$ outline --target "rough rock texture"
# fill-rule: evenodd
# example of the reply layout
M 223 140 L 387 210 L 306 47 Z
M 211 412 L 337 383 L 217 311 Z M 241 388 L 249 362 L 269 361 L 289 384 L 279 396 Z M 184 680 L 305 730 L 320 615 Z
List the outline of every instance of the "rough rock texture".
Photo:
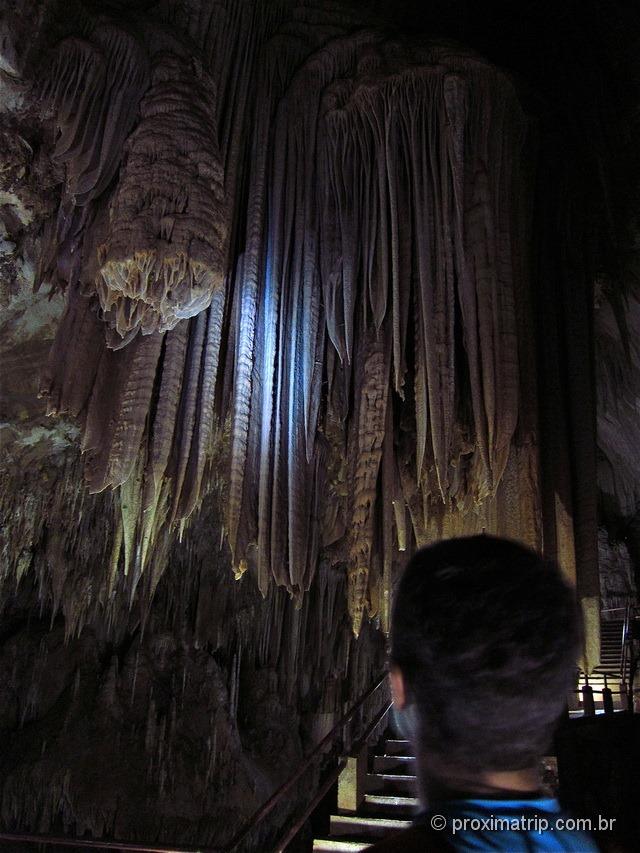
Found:
M 66 173 L 51 157 L 51 139 L 28 82 L 6 76 L 6 70 L 23 72 L 23 50 L 36 38 L 43 7 L 23 5 L 25 20 L 16 12 L 9 22 L 14 41 L 2 41 L 2 167 L 0 171 L 0 294 L 2 314 L 0 413 L 0 583 L 2 595 L 0 655 L 1 827 L 167 842 L 225 843 L 343 711 L 343 706 L 369 686 L 382 667 L 383 638 L 368 626 L 356 645 L 347 614 L 344 576 L 325 566 L 313 591 L 299 610 L 283 591 L 272 589 L 264 600 L 250 578 L 234 583 L 218 507 L 219 491 L 209 496 L 198 533 L 187 531 L 174 552 L 167 537 L 163 558 L 140 584 L 139 565 L 148 562 L 144 550 L 119 564 L 120 540 L 129 556 L 137 513 L 114 491 L 91 496 L 83 482 L 79 420 L 101 359 L 122 358 L 106 348 L 103 328 L 93 301 L 67 286 L 67 296 L 44 285 L 33 292 Z M 163 386 L 153 405 L 158 412 L 151 462 L 153 479 L 145 500 L 166 512 L 163 484 L 175 423 L 170 409 L 180 403 L 184 366 L 195 359 L 193 347 L 180 330 L 163 348 Z M 221 340 L 223 302 L 214 293 L 209 322 L 199 326 L 201 346 L 207 345 L 198 399 L 212 399 L 216 365 L 214 340 Z M 318 766 L 300 783 L 299 792 L 244 844 L 251 851 L 277 836 L 284 821 L 310 797 L 318 782 Z M 123 460 L 137 428 L 137 385 L 123 382 L 123 413 L 113 437 Z M 193 460 L 196 478 L 225 442 L 210 446 L 211 422 L 193 418 L 203 449 Z M 106 395 L 97 403 L 91 424 L 98 433 L 107 425 L 114 402 L 113 372 L 104 367 Z M 52 359 L 73 339 L 77 361 L 62 363 L 57 387 L 43 369 L 58 328 Z M 153 335 L 143 338 L 137 364 L 153 363 Z M 124 463 L 111 456 L 109 472 L 117 479 Z M 146 538 L 154 524 L 155 509 L 144 516 Z M 86 460 L 96 450 L 85 429 Z M 47 417 L 47 404 L 69 414 Z M 47 401 L 37 397 L 42 382 L 50 393 Z M 185 490 L 185 501 L 195 503 L 197 490 Z
M 164 534 L 189 517 L 204 492 L 206 458 L 229 417 L 227 528 L 237 576 L 250 567 L 264 593 L 271 576 L 298 598 L 310 587 L 324 545 L 331 545 L 332 561 L 348 564 L 350 610 L 356 635 L 366 614 L 377 615 L 390 581 L 379 568 L 399 554 L 396 517 L 406 502 L 416 543 L 447 533 L 492 529 L 541 545 L 534 420 L 519 415 L 521 398 L 535 394 L 532 329 L 528 214 L 516 195 L 532 193 L 529 124 L 511 79 L 464 49 L 391 40 L 333 9 L 283 8 L 247 23 L 237 16 L 226 36 L 240 49 L 250 37 L 264 46 L 239 66 L 213 65 L 202 35 L 191 59 L 166 9 L 141 41 L 142 19 L 85 18 L 81 36 L 69 36 L 57 46 L 42 97 L 51 104 L 57 131 L 54 161 L 65 166 L 65 183 L 55 230 L 48 233 L 42 278 L 65 286 L 68 300 L 42 387 L 50 411 L 80 419 L 89 488 L 119 488 L 121 515 L 116 542 L 122 544 L 124 572 L 138 580 L 151 561 L 161 571 Z M 221 91 L 245 132 L 233 143 L 233 126 L 223 127 Z M 393 457 L 386 466 L 395 487 L 380 499 L 383 444 Z M 241 250 L 226 263 L 226 239 L 235 226 Z M 246 198 L 233 194 L 239 165 L 243 163 Z M 343 464 L 329 472 L 326 459 L 343 455 Z M 251 102 L 243 92 L 247 80 L 256 82 Z M 375 520 L 387 518 L 384 545 Z M 212 22 L 208 38 L 222 45 Z M 246 8 L 234 0 L 227 11 Z
M 632 291 L 628 298 L 624 325 L 621 334 L 610 302 L 603 302 L 596 311 L 596 327 L 598 339 L 598 441 L 601 452 L 598 471 L 598 480 L 601 491 L 619 516 L 630 519 L 640 511 L 640 454 L 638 448 L 640 427 L 640 295 Z
M 609 536 L 606 530 L 600 529 L 598 538 L 599 550 L 599 561 L 602 607 L 604 611 L 609 611 L 605 617 L 609 619 L 622 619 L 624 615 L 624 610 L 630 600 L 637 601 L 638 597 L 633 565 L 628 546 L 623 542 L 610 541 Z
M 598 463 L 604 521 L 640 567 L 637 474 L 638 303 L 631 284 L 633 263 L 620 264 L 631 209 L 619 202 L 621 147 L 634 148 L 625 107 L 607 97 L 625 66 L 607 78 L 574 40 L 581 29 L 557 19 L 539 32 L 533 60 L 515 46 L 496 50 L 501 28 L 481 20 L 487 60 L 458 44 L 430 40 L 432 30 L 472 40 L 478 30 L 460 4 L 451 20 L 423 8 L 405 21 L 412 33 L 394 33 L 389 21 L 357 5 L 200 0 L 102 3 L 10 2 L 1 25 L 0 297 L 1 301 L 0 615 L 0 816 L 3 826 L 207 844 L 226 841 L 381 667 L 392 588 L 404 551 L 438 537 L 484 530 L 515 536 L 559 557 L 591 616 L 587 665 L 597 663 L 598 576 L 595 471 Z M 629 22 L 611 15 L 591 24 L 604 43 L 631 44 Z M 599 346 L 597 458 L 593 352 Z M 266 831 L 275 836 L 288 815 L 280 812 Z
M 595 315 L 596 344 L 597 348 L 596 370 L 598 397 L 598 478 L 601 518 L 606 530 L 599 533 L 599 558 L 603 607 L 625 607 L 629 600 L 637 602 L 640 586 L 640 445 L 640 248 L 637 226 L 634 222 L 625 254 L 621 256 L 618 277 L 626 285 L 623 309 L 605 296 L 597 301 Z M 616 618 L 622 616 L 619 612 L 611 615 Z
M 384 35 L 347 8 L 230 3 L 210 9 L 167 4 L 150 13 L 100 15 L 82 7 L 67 37 L 54 43 L 40 96 L 51 109 L 55 161 L 65 172 L 57 218 L 46 229 L 41 278 L 65 289 L 67 302 L 42 386 L 50 413 L 68 414 L 80 423 L 87 481 L 92 492 L 115 487 L 118 524 L 113 560 L 136 583 L 151 564 L 158 579 L 170 539 L 191 515 L 208 488 L 207 460 L 220 440 L 229 446 L 218 473 L 226 480 L 226 527 L 237 577 L 250 568 L 264 593 L 272 577 L 298 599 L 308 589 L 323 551 L 350 574 L 349 603 L 355 633 L 389 596 L 389 569 L 401 548 L 442 536 L 486 529 L 515 536 L 558 556 L 569 577 L 576 579 L 586 610 L 597 610 L 596 505 L 595 399 L 589 372 L 579 370 L 593 356 L 591 306 L 595 255 L 576 268 L 545 230 L 555 217 L 587 244 L 593 224 L 557 194 L 558 174 L 579 186 L 549 129 L 538 126 L 514 79 L 460 46 Z M 542 241 L 541 283 L 534 287 L 533 233 Z M 592 207 L 607 192 L 602 182 L 579 192 Z M 543 178 L 536 208 L 533 178 L 536 167 Z M 390 488 L 381 490 L 384 469 Z
M 208 307 L 215 292 L 222 288 L 227 255 L 230 201 L 224 196 L 224 176 L 216 143 L 216 93 L 210 77 L 203 71 L 193 74 L 193 58 L 164 49 L 153 55 L 150 84 L 140 103 L 140 122 L 127 141 L 127 152 L 109 212 L 109 231 L 105 244 L 97 248 L 101 266 L 95 282 L 105 319 L 123 339 L 139 329 L 145 334 L 174 328 L 181 319 L 196 315 Z
M 32 552 L 25 554 L 18 595 L 2 612 L 3 636 L 0 658 L 2 756 L 1 760 L 0 817 L 3 826 L 141 840 L 207 844 L 226 843 L 318 740 L 317 722 L 341 715 L 346 682 L 353 698 L 371 685 L 382 664 L 383 638 L 370 629 L 356 644 L 345 607 L 345 577 L 326 566 L 299 610 L 283 590 L 272 589 L 264 601 L 249 576 L 236 584 L 228 572 L 229 556 L 225 546 L 212 547 L 210 534 L 221 526 L 210 503 L 170 558 L 170 569 L 162 576 L 150 609 L 130 608 L 128 591 L 119 579 L 109 593 L 109 495 L 85 496 L 76 462 L 75 471 L 52 464 L 44 488 L 37 506 L 15 507 L 10 527 L 17 535 L 46 515 L 50 523 L 31 530 Z M 246 850 L 259 849 L 259 837 L 276 837 L 283 821 L 303 805 L 318 782 L 313 770 L 272 820 L 247 840 Z M 44 609 L 34 610 L 33 604 L 39 597 Z M 91 569 L 98 563 L 103 581 Z

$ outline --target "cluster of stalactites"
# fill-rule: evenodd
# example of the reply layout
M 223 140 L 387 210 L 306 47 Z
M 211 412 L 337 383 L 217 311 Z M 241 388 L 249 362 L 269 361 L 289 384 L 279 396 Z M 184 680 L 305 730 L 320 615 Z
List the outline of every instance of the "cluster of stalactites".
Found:
M 238 564 L 254 566 L 263 589 L 271 576 L 298 596 L 308 587 L 321 550 L 348 564 L 350 609 L 356 633 L 366 613 L 380 613 L 389 594 L 390 567 L 399 548 L 406 545 L 406 506 L 410 508 L 416 542 L 428 540 L 435 518 L 493 500 L 505 470 L 518 417 L 519 379 L 517 312 L 518 290 L 526 303 L 526 278 L 513 247 L 520 244 L 525 224 L 516 200 L 518 187 L 524 187 L 521 161 L 526 122 L 510 80 L 476 57 L 439 48 L 410 50 L 365 31 L 326 42 L 301 68 L 290 67 L 284 94 L 266 73 L 259 99 L 264 104 L 256 130 L 267 138 L 269 123 L 275 122 L 272 148 L 254 163 L 247 249 L 237 281 L 242 309 L 232 432 L 229 526 L 231 544 Z M 415 512 L 415 494 L 421 495 L 421 511 Z
M 435 47 L 420 49 L 385 41 L 381 34 L 332 23 L 330 9 L 319 15 L 295 15 L 265 41 L 266 27 L 248 37 L 239 25 L 234 37 L 244 64 L 215 67 L 214 89 L 233 93 L 241 115 L 229 125 L 223 176 L 209 102 L 213 95 L 206 73 L 174 49 L 151 52 L 151 78 L 113 196 L 67 232 L 99 255 L 98 292 L 102 309 L 75 290 L 54 349 L 45 388 L 52 410 L 71 411 L 83 420 L 88 479 L 92 488 L 119 487 L 123 512 L 119 533 L 129 563 L 142 571 L 162 531 L 181 524 L 200 500 L 217 421 L 230 424 L 228 467 L 224 467 L 226 526 L 237 576 L 250 569 L 265 595 L 272 578 L 299 599 L 311 583 L 321 556 L 348 567 L 350 610 L 356 634 L 366 613 L 387 615 L 393 562 L 413 538 L 421 545 L 433 535 L 482 528 L 510 457 L 519 412 L 521 320 L 528 310 L 525 265 L 513 247 L 523 244 L 523 139 L 527 126 L 510 79 L 474 56 Z M 238 223 L 237 253 L 224 268 L 230 221 Z M 241 194 L 221 189 L 243 167 Z M 91 340 L 108 326 L 109 350 Z M 536 489 L 523 464 L 523 488 Z M 515 496 L 524 505 L 532 494 Z
M 195 316 L 208 307 L 215 292 L 222 288 L 228 253 L 229 201 L 225 194 L 225 177 L 218 145 L 217 92 L 212 76 L 181 42 L 160 26 L 148 30 L 146 45 L 135 31 L 104 17 L 87 26 L 85 36 L 65 39 L 57 48 L 41 96 L 56 110 L 57 138 L 53 157 L 65 166 L 66 180 L 58 218 L 48 229 L 39 277 L 97 294 L 103 314 L 107 344 L 115 349 L 130 342 L 138 331 L 148 334 L 170 330 L 182 319 Z
M 111 571 L 116 572 L 121 552 L 123 569 L 139 578 L 160 542 L 166 552 L 167 532 L 189 515 L 202 497 L 205 463 L 212 451 L 214 396 L 226 295 L 223 281 L 233 209 L 225 194 L 231 181 L 222 164 L 218 146 L 217 87 L 212 73 L 194 53 L 193 45 L 161 23 L 139 25 L 101 18 L 85 21 L 83 35 L 62 40 L 55 51 L 41 98 L 55 109 L 56 132 L 54 158 L 64 166 L 66 176 L 58 215 L 46 233 L 39 278 L 64 287 L 68 302 L 41 385 L 50 413 L 70 413 L 82 422 L 86 480 L 91 491 L 116 488 L 120 496 Z M 240 84 L 229 94 L 229 108 L 237 97 L 243 113 L 247 87 Z M 156 559 L 155 584 L 164 566 Z
M 222 288 L 227 255 L 228 221 L 223 172 L 218 151 L 215 117 L 215 90 L 211 78 L 183 56 L 164 50 L 153 55 L 151 84 L 140 104 L 140 122 L 127 141 L 127 151 L 109 211 L 109 232 L 104 244 L 99 247 L 100 267 L 95 284 L 106 323 L 115 331 L 114 344 L 123 343 L 140 329 L 144 335 L 173 329 L 180 320 L 195 316 L 208 307 L 215 291 Z
M 53 159 L 65 166 L 64 204 L 60 207 L 65 215 L 58 218 L 58 227 L 62 228 L 71 208 L 85 208 L 102 195 L 108 188 L 119 168 L 124 142 L 136 123 L 140 101 L 150 82 L 150 61 L 148 52 L 141 40 L 130 30 L 105 17 L 100 17 L 92 22 L 86 21 L 82 35 L 66 38 L 57 46 L 40 91 L 41 99 L 54 107 L 56 118 L 56 136 Z M 72 247 L 62 243 L 80 235 L 58 230 L 58 254 L 64 256 Z

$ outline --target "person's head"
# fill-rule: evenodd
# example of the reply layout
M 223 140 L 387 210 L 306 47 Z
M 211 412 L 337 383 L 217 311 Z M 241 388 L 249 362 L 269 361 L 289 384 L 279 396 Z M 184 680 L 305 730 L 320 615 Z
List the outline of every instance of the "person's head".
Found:
M 518 543 L 488 536 L 477 536 L 440 542 L 417 552 L 410 561 L 398 586 L 393 612 L 391 638 L 391 665 L 397 705 L 411 708 L 416 727 L 418 753 L 435 768 L 449 766 L 473 773 L 520 770 L 533 767 L 548 747 L 574 677 L 580 636 L 574 592 L 564 581 L 557 565 Z

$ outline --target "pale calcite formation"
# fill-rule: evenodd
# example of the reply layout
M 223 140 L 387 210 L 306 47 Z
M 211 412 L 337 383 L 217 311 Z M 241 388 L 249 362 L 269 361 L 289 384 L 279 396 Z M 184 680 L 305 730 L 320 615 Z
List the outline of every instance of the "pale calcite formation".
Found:
M 346 569 L 353 629 L 378 616 L 388 628 L 394 569 L 402 563 L 402 552 L 440 537 L 487 530 L 541 546 L 544 513 L 551 519 L 558 553 L 572 576 L 574 564 L 570 471 L 545 510 L 541 492 L 536 325 L 530 247 L 534 160 L 531 125 L 512 78 L 461 46 L 394 39 L 362 26 L 349 10 L 255 6 L 232 0 L 226 13 L 217 8 L 204 31 L 190 22 L 188 47 L 169 26 L 157 26 L 143 45 L 134 26 L 99 38 L 88 25 L 86 39 L 72 42 L 75 64 L 57 59 L 52 90 L 62 138 L 72 137 L 74 110 L 91 108 L 75 85 L 75 65 L 102 80 L 92 40 L 99 43 L 137 110 L 133 119 L 119 107 L 123 90 L 100 88 L 99 115 L 119 117 L 117 138 L 96 132 L 95 149 L 114 151 L 95 162 L 90 182 L 80 150 L 68 141 L 56 155 L 83 189 L 65 196 L 45 267 L 66 280 L 68 301 L 43 386 L 51 412 L 68 412 L 82 421 L 87 480 L 92 491 L 119 488 L 121 511 L 111 568 L 140 578 L 152 563 L 161 574 L 160 543 L 180 534 L 212 483 L 224 487 L 227 536 L 237 579 L 250 572 L 264 595 L 273 579 L 300 602 L 322 559 Z
M 151 83 L 140 103 L 139 123 L 128 139 L 118 185 L 110 205 L 108 236 L 98 250 L 100 266 L 95 284 L 106 323 L 123 339 L 139 329 L 144 335 L 173 329 L 180 320 L 198 315 L 208 307 L 214 294 L 222 288 L 227 259 L 229 223 L 228 204 L 224 190 L 224 175 L 216 139 L 216 93 L 211 76 L 182 54 L 170 51 L 167 46 L 152 57 Z

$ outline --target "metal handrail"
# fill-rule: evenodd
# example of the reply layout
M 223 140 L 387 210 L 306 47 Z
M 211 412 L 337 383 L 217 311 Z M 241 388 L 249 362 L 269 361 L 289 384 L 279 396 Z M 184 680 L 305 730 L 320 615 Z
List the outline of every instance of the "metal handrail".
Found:
M 305 823 L 334 785 L 342 772 L 347 765 L 346 759 L 341 759 L 338 764 L 327 777 L 314 798 L 301 816 L 280 841 L 276 845 L 272 853 L 285 853 L 286 849 L 300 831 Z
M 628 652 L 628 639 L 632 607 L 630 599 L 627 603 L 625 610 L 625 614 L 622 632 L 622 643 L 621 666 L 620 674 L 622 679 L 625 680 L 626 676 L 626 672 Z
M 20 843 L 49 844 L 47 845 L 107 850 L 124 851 L 128 853 L 217 853 L 213 850 L 201 847 L 185 846 L 159 845 L 147 846 L 129 842 L 104 841 L 85 839 L 70 839 L 64 836 L 53 836 L 15 832 L 13 833 L 0 833 L 0 843 L 8 841 Z
M 249 819 L 245 825 L 222 849 L 222 853 L 231 853 L 275 807 L 304 774 L 315 758 L 334 737 L 335 733 L 346 725 L 367 700 L 386 682 L 387 676 L 383 672 L 372 686 L 333 727 L 329 732 L 314 748 L 299 766 L 295 773 L 284 783 L 274 793 Z
M 576 695 L 580 696 L 582 693 L 582 687 L 586 686 L 590 687 L 593 693 L 603 693 L 608 689 L 612 694 L 623 695 L 627 695 L 627 691 L 621 690 L 617 688 L 613 688 L 609 687 L 605 688 L 595 687 L 590 683 L 586 683 L 580 687 L 569 690 L 568 693 L 572 695 Z
M 318 753 L 332 740 L 336 731 L 345 726 L 363 705 L 386 681 L 386 673 L 382 673 L 374 683 L 339 720 L 330 731 L 314 748 L 299 766 L 296 772 L 251 816 L 247 822 L 228 844 L 222 847 L 209 848 L 189 845 L 147 845 L 129 842 L 82 839 L 74 839 L 64 836 L 45 835 L 15 832 L 10 833 L 0 832 L 0 843 L 7 841 L 22 843 L 36 843 L 90 849 L 125 851 L 129 853 L 230 853 L 273 809 L 304 773 Z
M 285 853 L 286 849 L 296 836 L 340 775 L 346 764 L 346 759 L 342 758 L 337 767 L 333 769 L 310 804 L 306 807 L 303 813 L 274 848 L 273 853 Z M 387 715 L 392 706 L 392 702 L 387 702 L 377 715 L 365 732 L 352 747 L 351 752 L 356 754 L 368 740 L 371 735 Z

